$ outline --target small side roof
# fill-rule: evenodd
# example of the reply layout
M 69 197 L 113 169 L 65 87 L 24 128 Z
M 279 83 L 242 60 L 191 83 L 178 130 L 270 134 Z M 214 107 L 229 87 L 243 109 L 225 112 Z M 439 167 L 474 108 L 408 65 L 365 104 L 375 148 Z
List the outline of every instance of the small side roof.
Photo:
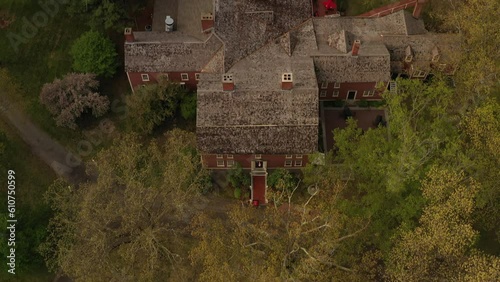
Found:
M 222 42 L 217 37 L 212 35 L 204 42 L 185 34 L 178 32 L 134 32 L 135 42 L 125 43 L 125 72 L 163 72 L 186 71 L 200 71 L 213 57 L 222 46 Z

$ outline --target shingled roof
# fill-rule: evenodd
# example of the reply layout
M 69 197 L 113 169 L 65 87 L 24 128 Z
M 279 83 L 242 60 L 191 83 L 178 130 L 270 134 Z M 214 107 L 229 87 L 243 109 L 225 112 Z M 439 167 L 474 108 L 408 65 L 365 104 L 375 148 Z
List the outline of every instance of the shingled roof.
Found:
M 428 71 L 431 67 L 433 53 L 439 52 L 439 63 L 455 64 L 455 57 L 460 45 L 460 37 L 456 34 L 447 34 L 425 33 L 427 34 L 404 36 L 387 35 L 382 38 L 390 53 L 391 63 L 391 71 L 395 73 L 401 73 L 404 66 L 403 60 L 405 60 L 406 50 L 409 46 L 412 51 L 413 58 L 412 60 L 413 64 L 421 70 Z
M 165 72 L 188 71 L 200 71 L 213 57 L 222 46 L 222 42 L 215 36 L 211 36 L 204 42 L 185 34 L 176 32 L 169 33 L 165 32 L 134 32 L 135 42 L 125 42 L 125 71 L 130 72 Z
M 229 71 L 234 77 L 235 91 L 222 91 L 221 75 L 213 74 L 202 74 L 198 88 L 197 132 L 199 149 L 206 153 L 248 153 L 279 154 L 290 153 L 305 154 L 317 150 L 319 112 L 318 90 L 313 61 L 307 52 L 316 47 L 313 32 L 312 22 L 308 21 L 290 32 L 296 43 L 291 53 L 283 47 L 283 37 L 268 43 L 253 53 L 236 63 Z M 281 90 L 281 78 L 283 73 L 293 73 L 293 90 Z
M 224 66 L 224 70 L 228 71 L 235 63 L 249 55 L 273 39 L 277 38 L 296 26 L 310 18 L 312 14 L 312 5 L 311 1 L 283 0 L 215 0 L 215 23 L 214 28 L 216 33 L 224 43 L 225 53 Z

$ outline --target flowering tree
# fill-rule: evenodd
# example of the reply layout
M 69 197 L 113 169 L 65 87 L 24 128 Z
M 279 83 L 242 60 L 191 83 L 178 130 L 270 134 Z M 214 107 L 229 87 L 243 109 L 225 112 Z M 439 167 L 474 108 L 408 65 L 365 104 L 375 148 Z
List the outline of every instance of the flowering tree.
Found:
M 77 127 L 75 121 L 84 111 L 91 110 L 94 117 L 99 117 L 106 113 L 109 107 L 109 101 L 107 97 L 100 95 L 97 91 L 99 84 L 94 74 L 84 74 L 70 73 L 62 79 L 55 79 L 52 83 L 48 83 L 43 86 L 40 95 L 41 103 L 46 106 L 54 117 L 57 125 L 74 129 Z

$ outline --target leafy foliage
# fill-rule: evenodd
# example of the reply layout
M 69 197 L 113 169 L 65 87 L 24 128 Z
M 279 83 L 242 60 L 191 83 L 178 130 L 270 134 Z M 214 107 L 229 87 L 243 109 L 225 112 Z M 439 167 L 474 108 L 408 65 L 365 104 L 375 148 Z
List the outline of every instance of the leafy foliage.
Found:
M 473 229 L 471 217 L 474 206 L 474 198 L 478 190 L 477 184 L 473 181 L 465 179 L 463 174 L 437 168 L 432 168 L 428 174 L 428 179 L 422 184 L 422 192 L 428 203 L 419 221 L 420 226 L 411 231 L 403 232 L 391 253 L 389 269 L 390 276 L 396 281 L 428 281 L 455 280 L 469 270 L 462 267 L 462 263 L 467 260 L 474 264 L 487 264 L 479 268 L 487 268 L 490 262 L 483 259 L 481 254 L 477 253 L 476 257 L 469 257 L 468 254 L 472 247 L 478 232 Z M 498 257 L 497 260 L 497 275 L 498 273 Z
M 298 183 L 298 182 L 295 176 L 291 174 L 288 170 L 282 168 L 278 168 L 271 173 L 268 178 L 267 181 L 268 186 L 270 187 L 280 189 L 278 188 L 284 187 L 289 190 L 295 188 Z
M 182 117 L 187 120 L 193 120 L 196 118 L 197 98 L 196 93 L 186 93 L 188 94 L 182 96 L 180 104 L 180 109 Z
M 93 30 L 112 30 L 121 31 L 128 17 L 127 16 L 125 2 L 116 0 L 97 0 L 75 1 L 72 0 L 67 7 L 67 10 L 70 15 L 87 15 L 87 23 Z
M 231 183 L 232 187 L 236 189 L 239 188 L 239 189 L 249 187 L 250 183 L 250 176 L 249 172 L 245 172 L 239 163 L 236 162 L 234 166 L 229 170 L 227 177 L 229 182 Z
M 163 123 L 166 119 L 174 116 L 176 112 L 180 97 L 186 96 L 186 90 L 180 85 L 175 83 L 171 83 L 167 81 L 160 80 L 159 84 L 150 84 L 137 88 L 133 94 L 127 96 L 126 101 L 128 109 L 128 118 L 131 129 L 138 132 L 138 133 L 145 134 L 151 133 L 155 127 Z
M 57 215 L 50 221 L 48 241 L 41 248 L 51 269 L 58 267 L 72 278 L 91 281 L 108 280 L 158 281 L 168 276 L 171 268 L 181 257 L 179 253 L 184 249 L 182 239 L 185 235 L 182 228 L 192 215 L 191 205 L 197 200 L 198 182 L 200 175 L 199 157 L 193 153 L 195 142 L 194 134 L 175 129 L 167 134 L 167 141 L 161 147 L 154 142 L 147 145 L 141 144 L 136 136 L 124 136 L 115 142 L 114 146 L 99 153 L 91 169 L 97 176 L 96 182 L 86 184 L 76 189 L 63 183 L 55 183 L 46 196 Z
M 42 89 L 40 95 L 41 103 L 47 107 L 47 108 L 55 118 L 57 125 L 67 127 L 74 129 L 77 127 L 75 120 L 88 110 L 92 110 L 92 116 L 99 117 L 106 113 L 109 107 L 109 101 L 107 97 L 103 96 L 96 92 L 99 85 L 99 83 L 93 74 L 82 74 L 72 73 L 67 75 L 62 79 L 56 79 L 51 83 L 45 84 Z
M 324 189 L 306 199 L 293 199 L 295 189 L 286 193 L 284 202 L 294 204 L 270 205 L 266 209 L 258 210 L 236 206 L 228 213 L 228 220 L 223 221 L 210 219 L 204 214 L 195 219 L 193 234 L 197 240 L 197 245 L 190 251 L 190 257 L 197 276 L 195 280 L 202 281 L 329 281 L 338 279 L 352 281 L 353 270 L 344 264 L 341 258 L 337 257 L 336 250 L 342 248 L 345 242 L 354 237 L 366 226 L 366 222 L 354 219 L 349 222 L 332 206 L 338 198 L 335 190 L 344 188 L 340 182 L 330 189 Z
M 113 42 L 102 34 L 96 31 L 88 31 L 80 36 L 73 44 L 71 48 L 70 53 L 73 59 L 73 69 L 78 72 L 87 73 L 92 73 L 98 76 L 111 77 L 115 74 L 117 66 L 117 54 Z

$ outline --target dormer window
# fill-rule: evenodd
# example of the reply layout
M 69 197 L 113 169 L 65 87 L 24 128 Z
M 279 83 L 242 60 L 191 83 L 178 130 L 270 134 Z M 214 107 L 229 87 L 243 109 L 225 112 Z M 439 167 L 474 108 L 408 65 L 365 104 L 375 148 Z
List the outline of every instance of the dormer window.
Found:
M 141 78 L 143 82 L 146 82 L 150 80 L 149 77 L 149 75 L 147 74 L 141 74 Z
M 413 52 L 411 48 L 412 47 L 408 45 L 405 50 L 405 57 L 404 61 L 408 63 L 411 63 L 413 59 Z
M 438 48 L 436 47 L 434 47 L 432 51 L 432 57 L 431 61 L 434 63 L 437 63 L 439 61 L 440 57 L 440 53 Z

